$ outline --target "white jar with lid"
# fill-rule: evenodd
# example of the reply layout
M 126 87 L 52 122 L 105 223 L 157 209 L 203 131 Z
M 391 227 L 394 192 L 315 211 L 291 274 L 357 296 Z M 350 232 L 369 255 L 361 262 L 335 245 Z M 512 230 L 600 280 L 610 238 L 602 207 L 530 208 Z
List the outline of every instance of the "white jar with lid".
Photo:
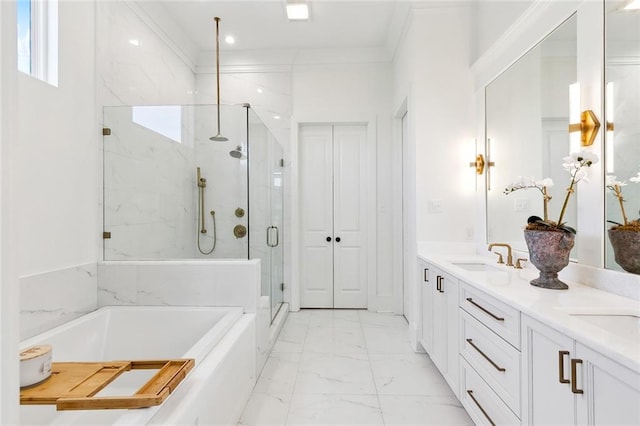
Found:
M 52 370 L 52 346 L 47 344 L 43 344 L 30 347 L 20 352 L 20 387 L 27 387 L 41 382 L 50 377 Z

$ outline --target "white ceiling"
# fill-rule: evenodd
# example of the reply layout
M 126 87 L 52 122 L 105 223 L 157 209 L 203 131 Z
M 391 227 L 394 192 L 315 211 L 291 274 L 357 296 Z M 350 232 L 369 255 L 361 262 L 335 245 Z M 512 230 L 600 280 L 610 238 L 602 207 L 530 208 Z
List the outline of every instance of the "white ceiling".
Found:
M 415 3 L 437 3 L 433 1 L 411 2 L 407 0 L 309 0 L 311 18 L 307 21 L 287 21 L 284 0 L 199 0 L 195 1 L 189 0 L 176 1 L 166 0 L 161 3 L 168 13 L 181 29 L 196 45 L 200 51 L 213 51 L 215 47 L 215 24 L 213 19 L 216 15 L 221 18 L 220 29 L 221 40 L 228 34 L 235 36 L 236 44 L 229 46 L 221 42 L 220 50 L 300 49 L 363 48 L 394 48 L 399 38 L 411 5 Z

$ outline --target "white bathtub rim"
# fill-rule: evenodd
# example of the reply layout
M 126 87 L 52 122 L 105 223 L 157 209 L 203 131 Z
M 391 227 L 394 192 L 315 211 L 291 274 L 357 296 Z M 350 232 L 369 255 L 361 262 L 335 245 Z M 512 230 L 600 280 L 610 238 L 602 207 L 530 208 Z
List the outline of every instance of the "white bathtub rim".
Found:
M 64 332 L 78 324 L 88 321 L 97 316 L 108 314 L 108 311 L 132 311 L 139 310 L 162 311 L 210 311 L 227 312 L 211 329 L 201 336 L 198 340 L 181 358 L 196 358 L 196 364 L 183 381 L 176 389 L 180 389 L 182 385 L 191 386 L 190 379 L 197 374 L 197 368 L 215 349 L 216 345 L 223 339 L 228 332 L 239 320 L 244 315 L 242 307 L 226 307 L 178 306 L 105 306 L 82 316 L 25 340 L 19 343 L 20 350 L 46 340 L 49 335 L 60 332 Z M 108 410 L 110 415 L 119 415 L 113 424 L 144 424 L 153 417 L 163 404 L 144 409 L 128 410 L 124 409 Z M 77 424 L 71 419 L 82 415 L 83 411 L 64 411 L 57 414 L 53 424 Z M 168 398 L 172 397 L 173 393 Z

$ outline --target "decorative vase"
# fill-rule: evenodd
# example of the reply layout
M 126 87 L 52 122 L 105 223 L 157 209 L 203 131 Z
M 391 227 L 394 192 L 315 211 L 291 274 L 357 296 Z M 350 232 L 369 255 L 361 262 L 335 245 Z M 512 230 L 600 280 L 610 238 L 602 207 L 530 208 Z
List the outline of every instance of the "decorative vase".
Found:
M 575 241 L 575 234 L 562 231 L 525 230 L 525 239 L 529 251 L 530 261 L 539 271 L 539 277 L 529 282 L 535 286 L 548 289 L 568 289 L 568 285 L 558 279 L 558 272 L 568 265 L 570 252 L 574 245 Z
M 614 251 L 615 261 L 626 271 L 635 274 L 640 274 L 640 232 L 635 231 L 610 229 L 608 231 L 609 239 Z

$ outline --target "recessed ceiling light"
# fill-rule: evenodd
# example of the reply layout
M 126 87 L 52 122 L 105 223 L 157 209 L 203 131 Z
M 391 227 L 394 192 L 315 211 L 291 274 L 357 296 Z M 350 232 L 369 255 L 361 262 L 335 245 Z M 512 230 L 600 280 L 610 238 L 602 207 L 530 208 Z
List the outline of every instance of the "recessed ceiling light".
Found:
M 140 43 L 138 39 L 130 39 L 129 42 L 131 45 L 138 46 L 140 45 Z
M 263 93 L 263 89 L 261 88 L 257 88 L 257 92 L 259 93 Z
M 235 42 L 235 38 L 231 35 L 227 35 L 225 38 L 225 42 L 228 44 L 234 44 Z
M 287 16 L 289 20 L 309 20 L 309 10 L 308 5 L 304 2 L 288 0 L 286 6 Z
M 631 0 L 625 5 L 623 9 L 626 10 L 640 10 L 640 0 Z
M 278 115 L 274 115 L 273 118 L 277 120 L 279 120 L 281 117 Z

